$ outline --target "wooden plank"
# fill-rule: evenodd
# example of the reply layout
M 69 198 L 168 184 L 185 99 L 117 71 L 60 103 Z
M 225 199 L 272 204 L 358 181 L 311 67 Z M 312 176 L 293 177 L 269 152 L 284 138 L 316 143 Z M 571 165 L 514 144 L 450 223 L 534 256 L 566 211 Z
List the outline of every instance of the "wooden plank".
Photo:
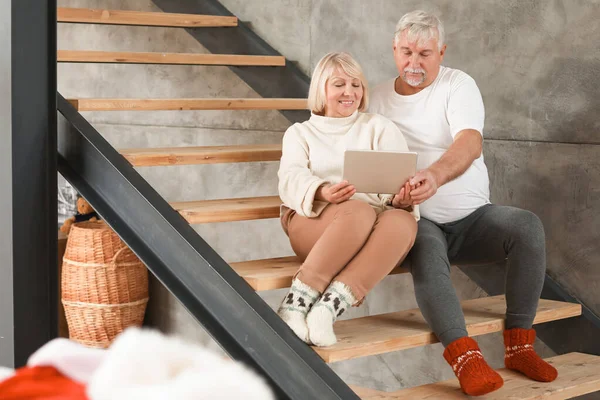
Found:
M 137 64 L 166 64 L 189 65 L 214 65 L 237 66 L 285 66 L 285 58 L 281 56 L 214 54 L 174 53 L 140 52 L 118 52 L 96 51 L 62 50 L 57 51 L 57 62 L 88 63 L 114 63 Z
M 69 99 L 68 101 L 79 111 L 171 111 L 175 110 L 179 111 L 200 110 L 305 110 L 307 107 L 307 99 L 276 98 L 266 99 L 268 98 L 235 99 L 230 99 Z
M 221 146 L 158 148 L 124 149 L 118 151 L 134 166 L 162 166 L 183 165 L 248 162 L 271 161 L 279 161 L 281 157 L 281 144 L 263 144 L 259 145 Z
M 352 390 L 362 399 L 381 395 L 385 392 L 378 391 L 373 389 L 361 387 L 354 385 L 349 385 Z
M 230 263 L 231 267 L 256 291 L 268 290 L 287 287 L 291 285 L 292 278 L 301 265 L 301 260 L 295 256 L 290 257 L 283 257 L 270 259 L 256 260 L 244 262 Z
M 243 262 L 231 263 L 231 267 L 243 278 L 247 281 L 249 285 L 258 291 L 269 290 L 290 287 L 294 275 L 301 265 L 301 260 L 295 256 L 290 257 L 284 257 Z M 396 274 L 409 272 L 407 268 L 397 267 L 389 274 Z M 275 216 L 279 216 L 279 209 Z
M 174 209 L 178 211 L 189 223 L 193 224 L 202 223 L 225 222 L 271 218 L 278 218 L 281 201 L 278 196 L 267 196 L 265 197 L 241 198 L 234 199 L 181 202 L 171 203 Z
M 69 8 L 59 7 L 57 10 L 57 21 L 67 23 L 81 23 L 100 24 L 123 25 L 157 26 L 168 27 L 233 27 L 238 25 L 238 21 L 237 17 L 231 16 L 223 16 L 203 15 L 168 13 L 154 12 L 145 12 L 118 10 L 92 9 L 78 8 Z
M 523 375 L 506 369 L 502 369 L 498 371 L 504 379 L 504 386 L 500 389 L 487 395 L 478 397 L 483 400 L 498 400 L 511 399 L 528 400 L 541 399 L 552 400 L 567 399 L 595 392 L 600 390 L 600 357 L 581 353 L 571 353 L 546 359 L 559 371 L 558 377 L 555 381 L 547 383 L 537 382 L 527 378 Z M 419 399 L 440 400 L 464 399 L 467 397 L 462 392 L 456 379 L 407 389 L 391 393 L 377 392 L 368 392 L 360 398 L 367 400 L 415 400 Z
M 327 362 L 334 362 L 371 355 L 380 354 L 439 342 L 429 327 L 418 309 L 371 316 L 337 322 L 334 328 L 339 343 L 328 347 L 314 347 L 315 351 Z M 503 330 L 505 313 L 506 309 L 504 296 L 496 296 L 463 301 L 462 305 L 466 320 L 467 328 L 470 336 L 476 336 Z M 539 304 L 535 320 L 535 324 L 581 315 L 581 305 L 542 299 Z

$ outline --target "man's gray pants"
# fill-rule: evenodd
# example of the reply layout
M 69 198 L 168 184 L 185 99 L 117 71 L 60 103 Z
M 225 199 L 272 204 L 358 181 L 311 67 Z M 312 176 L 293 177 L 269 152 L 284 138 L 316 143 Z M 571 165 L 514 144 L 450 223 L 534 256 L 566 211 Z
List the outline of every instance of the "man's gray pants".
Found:
M 444 224 L 438 224 L 423 218 L 419 221 L 416 241 L 409 255 L 417 302 L 425 319 L 438 338 L 445 346 L 462 337 L 467 336 L 464 315 L 450 278 L 450 264 L 484 264 L 508 259 L 505 285 L 507 306 L 506 329 L 517 328 L 531 329 L 544 281 L 546 267 L 545 236 L 543 226 L 539 218 L 531 212 L 512 207 L 493 205 L 489 204 L 481 207 L 468 216 L 458 221 Z

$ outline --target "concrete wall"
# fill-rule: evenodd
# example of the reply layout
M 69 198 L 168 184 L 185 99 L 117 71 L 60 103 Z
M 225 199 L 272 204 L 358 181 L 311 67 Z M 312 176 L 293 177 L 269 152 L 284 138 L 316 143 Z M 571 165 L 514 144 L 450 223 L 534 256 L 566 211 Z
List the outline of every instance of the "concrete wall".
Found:
M 593 290 L 598 281 L 596 244 L 600 219 L 592 210 L 600 205 L 598 180 L 599 156 L 598 122 L 591 110 L 600 109 L 597 75 L 600 63 L 597 40 L 599 31 L 600 1 L 501 1 L 479 0 L 402 1 L 384 0 L 337 2 L 330 0 L 255 0 L 222 0 L 223 4 L 289 59 L 296 61 L 307 74 L 326 51 L 345 50 L 352 52 L 363 65 L 372 85 L 396 74 L 390 49 L 395 22 L 404 13 L 418 7 L 436 11 L 445 19 L 449 47 L 445 64 L 465 70 L 475 78 L 482 91 L 487 110 L 485 155 L 492 181 L 493 201 L 531 209 L 542 217 L 548 234 L 549 273 L 599 313 L 600 301 Z M 115 147 L 130 147 L 259 143 L 277 143 L 289 124 L 279 113 L 268 111 L 209 111 L 205 112 L 85 113 L 97 128 Z M 137 97 L 258 97 L 252 90 L 225 67 L 101 65 L 60 65 L 59 70 L 59 90 L 66 96 Z M 276 194 L 276 163 L 255 163 L 149 168 L 139 168 L 140 173 L 169 201 L 192 200 Z M 348 382 L 388 390 L 453 377 L 452 372 L 442 359 L 440 344 L 417 349 L 334 364 L 334 369 Z M 71 25 L 59 26 L 59 49 L 207 52 L 181 29 Z M 292 254 L 288 243 L 275 220 L 199 225 L 195 229 L 229 262 Z M 153 282 L 149 321 L 162 329 L 216 347 L 190 316 L 158 282 Z M 410 276 L 393 276 L 377 287 L 361 308 L 352 310 L 345 318 L 416 307 Z M 59 0 L 60 6 L 150 10 L 157 10 L 150 1 L 107 1 Z M 485 353 L 496 368 L 502 366 L 502 347 L 499 334 L 479 339 Z M 453 271 L 453 279 L 460 298 L 472 298 L 486 295 L 460 271 Z M 264 292 L 263 297 L 275 308 L 284 291 Z M 546 357 L 552 353 L 539 343 L 539 348 Z

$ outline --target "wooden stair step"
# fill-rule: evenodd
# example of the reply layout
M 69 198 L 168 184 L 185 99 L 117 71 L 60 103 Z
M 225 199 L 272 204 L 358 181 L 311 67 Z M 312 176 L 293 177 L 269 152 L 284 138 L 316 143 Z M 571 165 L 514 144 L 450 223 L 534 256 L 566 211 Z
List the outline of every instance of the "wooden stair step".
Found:
M 233 263 L 230 263 L 231 267 L 256 291 L 270 290 L 289 287 L 291 286 L 292 278 L 302 264 L 301 260 L 295 256 L 290 257 L 284 257 Z M 410 272 L 405 268 L 401 267 L 397 267 L 389 274 L 397 274 Z
M 240 262 L 230 263 L 230 265 L 254 290 L 258 291 L 269 290 L 287 287 L 291 285 L 292 278 L 301 265 L 301 260 L 295 256 Z
M 174 53 L 142 52 L 119 52 L 97 51 L 57 50 L 57 62 L 84 63 L 115 63 L 138 64 L 166 64 L 189 65 L 213 65 L 236 66 L 285 66 L 285 58 L 281 56 L 214 54 Z
M 167 148 L 156 148 L 122 149 L 118 151 L 134 166 L 161 166 L 228 163 L 271 161 L 279 161 L 281 157 L 281 144 L 261 144 L 259 145 L 218 146 L 183 147 Z
M 97 9 L 73 8 L 58 7 L 57 10 L 57 22 L 70 23 L 81 23 L 100 24 L 123 25 L 157 26 L 166 27 L 233 27 L 238 25 L 238 21 L 237 17 L 231 16 L 223 16 L 203 15 L 168 13 Z
M 208 98 L 188 99 L 107 99 L 69 99 L 68 101 L 79 111 L 179 111 L 202 110 L 307 110 L 307 99 L 282 98 L 251 98 L 243 99 L 239 98 L 221 99 Z
M 418 309 L 403 311 L 340 321 L 335 324 L 334 328 L 338 341 L 334 346 L 313 348 L 326 362 L 334 362 L 406 349 L 439 342 Z M 461 303 L 465 315 L 467 327 L 470 336 L 476 336 L 503 330 L 505 313 L 506 309 L 504 295 L 468 300 Z M 542 323 L 581 315 L 581 305 L 542 299 L 539 304 L 534 324 Z
M 349 385 L 349 386 L 361 399 L 374 398 L 377 396 L 385 395 L 386 393 L 387 392 L 382 392 L 374 389 L 366 388 L 355 385 Z
M 523 375 L 513 371 L 502 369 L 498 371 L 504 379 L 504 386 L 496 391 L 484 396 L 477 397 L 477 399 L 490 400 L 518 399 L 522 400 L 545 399 L 567 399 L 595 392 L 600 390 L 600 357 L 581 353 L 571 353 L 546 359 L 558 370 L 558 377 L 555 381 L 548 383 L 537 382 L 527 378 Z M 464 399 L 468 397 L 463 394 L 456 378 L 447 381 L 406 389 L 391 393 L 380 392 L 369 390 L 357 391 L 363 400 L 416 400 L 421 399 L 440 400 Z
M 220 200 L 209 200 L 171 203 L 172 207 L 180 213 L 190 224 L 238 221 L 271 218 L 278 218 L 281 201 L 278 196 L 266 196 L 264 197 L 241 198 Z

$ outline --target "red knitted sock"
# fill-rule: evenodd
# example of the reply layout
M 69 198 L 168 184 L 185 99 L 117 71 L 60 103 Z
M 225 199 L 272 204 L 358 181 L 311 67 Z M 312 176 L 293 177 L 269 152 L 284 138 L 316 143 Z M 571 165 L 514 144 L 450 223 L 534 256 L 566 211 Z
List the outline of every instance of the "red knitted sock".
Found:
M 461 388 L 465 394 L 476 396 L 487 394 L 500 388 L 503 384 L 503 378 L 486 363 L 476 342 L 471 337 L 464 337 L 456 340 L 446 347 L 443 355 L 446 360 L 451 366 L 460 383 Z
M 558 374 L 557 370 L 538 356 L 533 347 L 536 335 L 535 331 L 531 329 L 514 328 L 504 331 L 505 355 L 505 366 L 510 369 L 518 371 L 530 378 L 537 381 L 548 382 L 555 380 Z

